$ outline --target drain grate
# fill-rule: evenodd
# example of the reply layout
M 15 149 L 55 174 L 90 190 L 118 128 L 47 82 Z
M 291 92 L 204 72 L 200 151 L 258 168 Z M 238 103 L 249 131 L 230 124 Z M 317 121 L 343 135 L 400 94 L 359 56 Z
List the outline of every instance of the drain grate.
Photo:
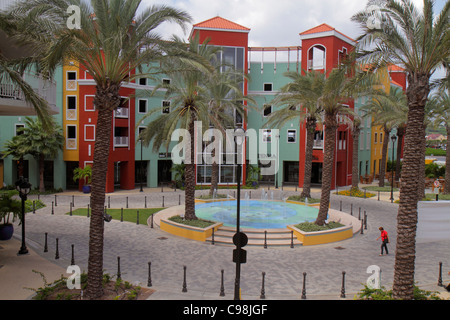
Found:
M 160 240 L 166 240 L 169 238 L 163 237 L 160 237 L 156 239 Z
M 346 248 L 339 246 L 337 247 L 335 247 L 335 249 L 339 250 L 343 250 Z

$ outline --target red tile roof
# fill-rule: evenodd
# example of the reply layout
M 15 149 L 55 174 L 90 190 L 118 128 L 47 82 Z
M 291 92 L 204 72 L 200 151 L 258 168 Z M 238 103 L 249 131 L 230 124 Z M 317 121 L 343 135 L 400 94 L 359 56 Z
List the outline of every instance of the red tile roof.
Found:
M 306 35 L 318 33 L 333 31 L 335 31 L 345 37 L 354 42 L 355 42 L 355 40 L 347 36 L 341 32 L 332 27 L 325 23 L 300 33 L 300 35 Z
M 207 20 L 193 25 L 194 28 L 199 28 L 218 29 L 238 30 L 245 31 L 250 31 L 250 29 L 233 22 L 218 16 L 215 17 Z

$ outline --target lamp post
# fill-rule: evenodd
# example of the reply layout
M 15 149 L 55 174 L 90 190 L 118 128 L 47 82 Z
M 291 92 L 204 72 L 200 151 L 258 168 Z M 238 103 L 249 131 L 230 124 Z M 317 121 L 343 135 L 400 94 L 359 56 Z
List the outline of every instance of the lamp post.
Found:
M 391 199 L 390 197 L 391 202 L 392 204 L 394 199 L 393 195 L 393 191 L 394 179 L 395 174 L 394 169 L 395 171 L 394 162 L 394 152 L 395 142 L 397 138 L 394 134 L 391 138 L 392 142 L 392 157 L 391 155 L 392 160 L 392 164 L 391 175 L 392 173 L 391 182 Z
M 235 160 L 237 167 L 236 180 L 237 178 L 237 205 L 236 228 L 236 233 L 233 237 L 233 243 L 237 246 L 233 253 L 233 260 L 236 264 L 236 276 L 235 281 L 234 300 L 240 300 L 240 264 L 246 262 L 245 251 L 241 248 L 246 245 L 248 240 L 246 235 L 240 232 L 240 195 L 241 173 L 242 164 L 241 163 L 241 159 L 238 159 L 238 153 L 242 158 L 242 155 L 238 150 L 243 144 L 245 140 L 245 130 L 241 128 L 236 128 L 234 135 L 235 145 L 236 149 Z
M 143 181 L 142 183 L 143 177 L 142 178 L 143 174 L 142 172 L 143 162 L 143 140 L 141 135 L 140 137 L 140 144 L 141 150 L 140 154 L 141 158 L 140 165 L 140 175 L 139 173 L 140 179 L 140 192 L 143 192 Z
M 25 242 L 25 201 L 27 200 L 27 196 L 30 192 L 31 188 L 31 184 L 28 181 L 28 179 L 24 179 L 22 175 L 16 183 L 15 184 L 17 190 L 19 191 L 19 195 L 21 199 L 22 203 L 22 217 L 21 221 L 22 225 L 22 242 L 21 247 L 18 253 L 20 255 L 27 254 L 28 252 Z

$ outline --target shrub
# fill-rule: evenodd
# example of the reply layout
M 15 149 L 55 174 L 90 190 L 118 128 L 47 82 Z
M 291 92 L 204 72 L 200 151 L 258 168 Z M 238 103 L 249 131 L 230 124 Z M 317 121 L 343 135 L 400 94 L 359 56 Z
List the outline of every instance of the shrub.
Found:
M 352 189 L 337 192 L 336 194 L 341 195 L 355 197 L 363 198 L 365 197 L 367 198 L 376 196 L 375 195 L 375 194 L 367 192 L 365 192 L 359 189 L 355 188 L 350 188 Z
M 296 228 L 302 231 L 307 232 L 311 232 L 327 230 L 343 227 L 344 225 L 337 222 L 332 221 L 327 224 L 320 226 L 312 222 L 305 222 L 295 225 Z

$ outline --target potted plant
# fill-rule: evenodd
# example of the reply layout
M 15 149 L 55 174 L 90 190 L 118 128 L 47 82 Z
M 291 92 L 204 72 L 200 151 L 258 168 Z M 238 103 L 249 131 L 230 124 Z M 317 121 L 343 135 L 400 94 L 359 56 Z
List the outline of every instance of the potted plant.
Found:
M 13 223 L 17 217 L 20 217 L 21 211 L 21 202 L 12 198 L 12 195 L 9 193 L 4 193 L 0 198 L 0 240 L 7 240 L 11 239 L 14 231 Z
M 75 182 L 76 181 L 82 179 L 83 179 L 85 183 L 84 182 L 82 189 L 84 194 L 85 193 L 90 193 L 91 191 L 91 185 L 90 187 L 91 182 L 92 172 L 92 167 L 89 165 L 87 165 L 83 168 L 79 168 L 74 169 L 74 174 L 73 178 Z

